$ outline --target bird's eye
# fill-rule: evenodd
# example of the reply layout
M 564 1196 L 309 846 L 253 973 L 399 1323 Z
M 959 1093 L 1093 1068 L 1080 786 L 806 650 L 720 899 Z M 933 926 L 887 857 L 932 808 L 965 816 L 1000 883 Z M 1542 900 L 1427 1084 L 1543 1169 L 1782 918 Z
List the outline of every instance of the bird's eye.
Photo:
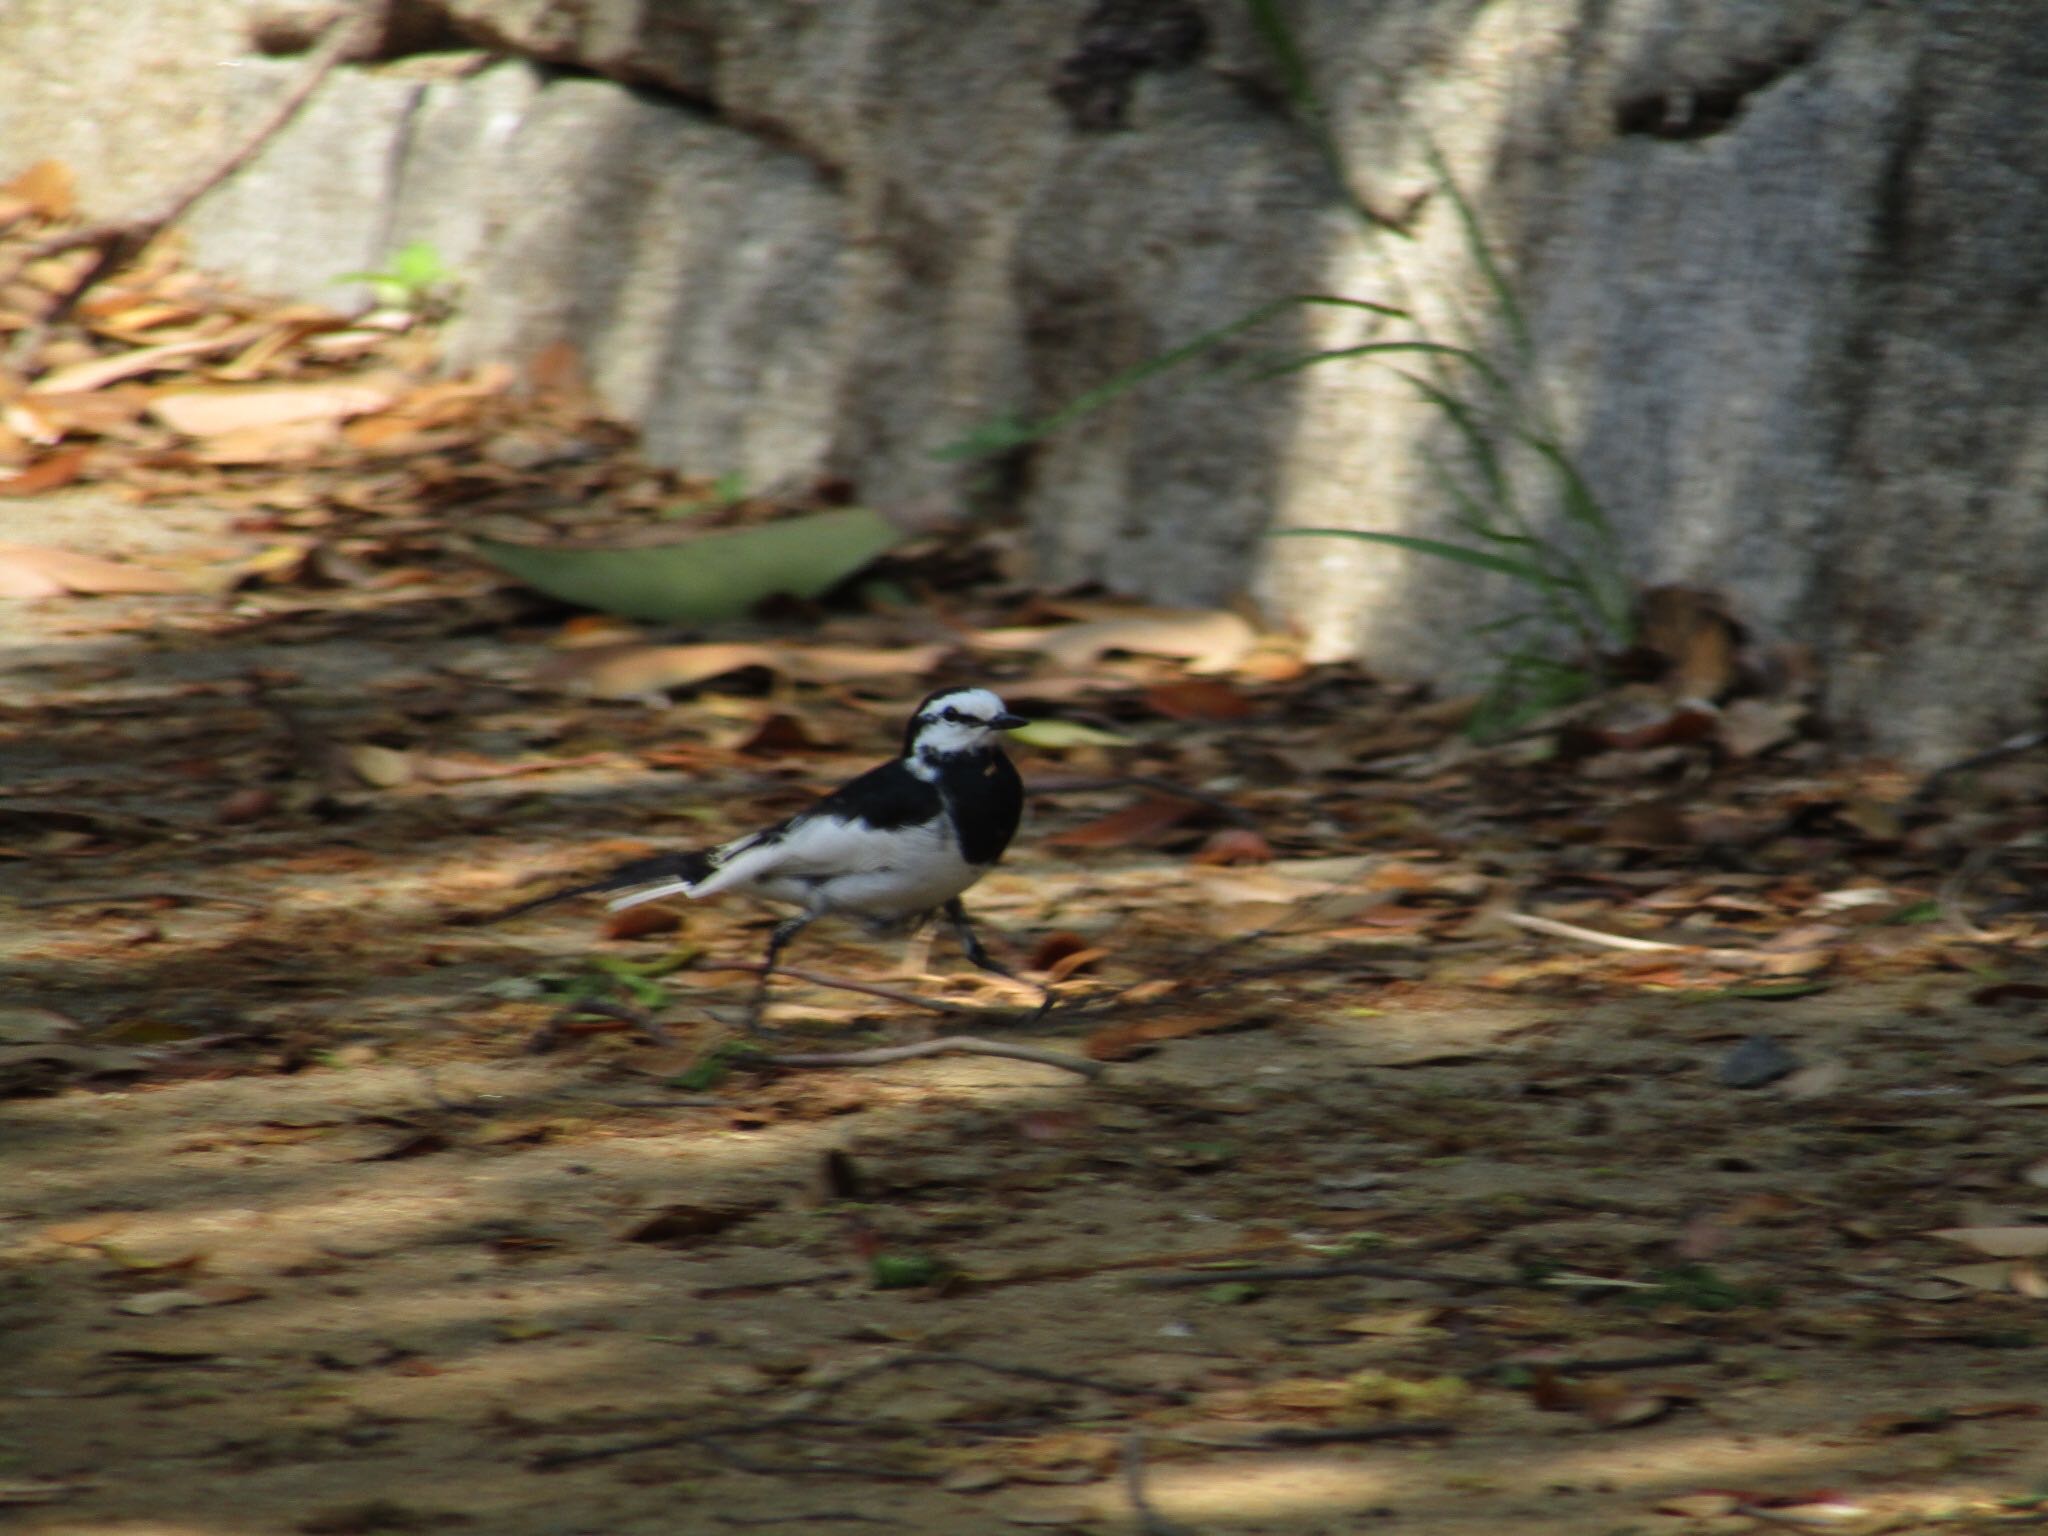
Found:
M 958 723 L 962 717 L 957 709 L 949 707 L 942 711 L 941 717 L 944 721 Z

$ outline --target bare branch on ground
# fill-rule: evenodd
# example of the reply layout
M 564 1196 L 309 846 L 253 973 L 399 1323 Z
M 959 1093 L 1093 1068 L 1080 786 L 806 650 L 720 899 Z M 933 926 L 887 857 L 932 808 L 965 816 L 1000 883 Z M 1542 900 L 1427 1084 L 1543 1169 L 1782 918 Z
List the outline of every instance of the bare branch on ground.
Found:
M 1013 1042 L 986 1040 L 971 1036 L 949 1036 L 906 1044 L 859 1051 L 770 1055 L 749 1058 L 767 1065 L 807 1068 L 840 1067 L 879 1065 L 938 1054 L 957 1053 L 1013 1059 L 1055 1067 L 1093 1079 L 1101 1076 L 1105 1069 L 1100 1062 Z
M 92 250 L 96 255 L 35 323 L 23 329 L 9 349 L 8 362 L 21 363 L 40 350 L 51 328 L 61 323 L 96 284 L 126 265 L 203 198 L 244 167 L 297 116 L 335 68 L 361 45 L 376 20 L 376 8 L 365 3 L 340 13 L 330 23 L 299 76 L 255 127 L 224 157 L 174 193 L 154 211 L 121 220 L 57 234 L 27 247 L 10 270 L 0 274 L 0 287 L 11 281 L 32 263 L 76 250 Z

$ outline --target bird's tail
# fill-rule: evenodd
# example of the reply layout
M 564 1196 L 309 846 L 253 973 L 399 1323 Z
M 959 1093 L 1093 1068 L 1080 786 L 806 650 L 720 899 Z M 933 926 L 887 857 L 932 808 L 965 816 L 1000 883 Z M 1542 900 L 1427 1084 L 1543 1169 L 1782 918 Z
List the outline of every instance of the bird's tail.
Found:
M 482 920 L 489 923 L 501 922 L 573 897 L 644 887 L 652 888 L 612 904 L 616 906 L 633 905 L 671 894 L 686 893 L 712 872 L 710 857 L 702 852 L 659 854 L 624 864 L 602 878 L 531 899 Z

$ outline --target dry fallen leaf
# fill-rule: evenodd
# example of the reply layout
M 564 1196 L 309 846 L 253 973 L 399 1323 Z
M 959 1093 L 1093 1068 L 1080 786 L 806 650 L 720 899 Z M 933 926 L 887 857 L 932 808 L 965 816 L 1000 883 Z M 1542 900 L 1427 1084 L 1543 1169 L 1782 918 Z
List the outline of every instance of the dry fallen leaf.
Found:
M 1242 692 L 1224 681 L 1208 678 L 1186 678 L 1157 685 L 1145 691 L 1144 702 L 1156 713 L 1175 720 L 1216 722 L 1241 719 L 1253 713 L 1253 702 Z
M 1421 1338 L 1441 1335 L 1442 1330 L 1436 1327 L 1450 1309 L 1440 1306 L 1417 1307 L 1359 1314 L 1335 1324 L 1339 1331 L 1373 1337 Z
M 1213 866 L 1259 864 L 1270 863 L 1274 857 L 1273 849 L 1259 833 L 1248 828 L 1225 828 L 1213 833 L 1193 856 L 1193 861 L 1199 865 Z
M 2003 1292 L 2013 1289 L 2014 1264 L 2009 1261 L 1996 1261 L 1944 1268 L 1932 1272 L 1936 1280 L 1978 1291 Z
M 1637 645 L 1661 657 L 1669 669 L 1662 683 L 1670 698 L 1717 701 L 1734 686 L 1740 675 L 1737 658 L 1742 639 L 1741 628 L 1729 614 L 1727 600 L 1719 594 L 1667 584 L 1644 591 L 1637 606 Z
M 129 436 L 146 408 L 146 393 L 140 386 L 126 389 L 111 389 L 96 393 L 51 393 L 39 391 L 21 396 L 6 404 L 4 415 L 9 428 L 31 443 L 49 447 L 74 434 L 116 438 Z
M 1722 1492 L 1708 1492 L 1662 1499 L 1652 1506 L 1654 1512 L 1699 1520 L 1714 1519 L 1732 1514 L 1739 1508 L 1741 1501 L 1737 1496 Z
M 1529 1391 L 1532 1402 L 1545 1411 L 1578 1412 L 1600 1429 L 1632 1428 L 1659 1420 L 1696 1394 L 1685 1388 L 1644 1388 L 1609 1375 L 1583 1379 L 1560 1377 L 1552 1367 L 1541 1363 L 1533 1369 Z
M 330 419 L 311 419 L 254 425 L 226 431 L 206 439 L 192 453 L 197 462 L 221 466 L 288 464 L 313 459 L 339 442 L 339 423 Z
M 78 1032 L 81 1027 L 77 1021 L 61 1013 L 34 1005 L 19 1003 L 0 1003 L 0 1044 L 44 1043 L 61 1040 Z
M 775 711 L 766 715 L 746 730 L 731 746 L 731 750 L 743 756 L 772 756 L 784 753 L 802 753 L 817 750 L 820 745 L 800 717 L 782 711 Z
M 586 640 L 546 660 L 536 669 L 535 680 L 547 685 L 580 690 L 598 698 L 629 699 L 667 690 L 685 688 L 755 666 L 806 682 L 831 683 L 925 674 L 938 665 L 952 648 L 942 644 L 895 648 L 870 648 L 779 643 L 723 642 L 667 646 L 647 645 L 635 642 L 590 644 Z
M 681 925 L 681 915 L 671 908 L 655 903 L 643 904 L 611 912 L 605 918 L 602 930 L 607 939 L 628 940 L 677 931 Z
M 1758 757 L 1796 738 L 1801 724 L 1811 711 L 1801 700 L 1742 698 L 1730 702 L 1722 712 L 1716 731 L 1716 740 L 1731 757 L 1741 761 Z
M 346 754 L 349 767 L 363 783 L 378 788 L 394 788 L 409 782 L 415 777 L 415 767 L 410 753 L 371 743 L 359 743 L 348 747 Z
M 1126 616 L 1063 626 L 984 630 L 970 637 L 979 648 L 1004 651 L 1039 651 L 1063 667 L 1080 671 L 1115 651 L 1185 660 L 1193 672 L 1231 671 L 1257 644 L 1256 632 L 1243 617 L 1227 610 L 1145 610 Z
M 54 1480 L 25 1482 L 10 1481 L 0 1482 L 0 1508 L 28 1506 L 50 1503 L 92 1490 L 97 1484 L 79 1480 Z
M 76 208 L 74 175 L 66 163 L 55 159 L 44 159 L 34 163 L 0 188 L 4 192 L 29 204 L 34 212 L 47 220 L 60 221 L 71 217 Z
M 332 422 L 386 408 L 399 394 L 396 385 L 360 379 L 308 384 L 226 387 L 171 391 L 157 394 L 150 404 L 151 413 L 172 430 L 194 437 L 215 437 L 222 434 L 315 421 Z
M 2030 1258 L 2048 1255 L 2048 1225 L 2033 1226 L 2015 1225 L 1953 1228 L 1936 1230 L 1929 1235 L 1958 1243 L 1995 1258 Z
M 757 1213 L 757 1206 L 718 1206 L 673 1204 L 665 1207 L 637 1221 L 620 1235 L 625 1241 L 656 1244 L 685 1242 L 718 1234 L 744 1222 Z
M 0 597 L 39 598 L 68 594 L 89 595 L 178 593 L 193 590 L 189 579 L 170 572 L 60 549 L 18 544 L 0 544 Z
M 1079 948 L 1064 954 L 1057 962 L 1043 968 L 1044 978 L 1047 985 L 1055 985 L 1086 969 L 1092 969 L 1097 962 L 1108 957 L 1111 951 L 1106 948 Z
M 134 1217 L 123 1213 L 104 1213 L 59 1223 L 43 1228 L 40 1235 L 51 1241 L 71 1246 L 88 1246 L 118 1231 L 131 1222 Z
M 1041 841 L 1048 846 L 1078 848 L 1122 848 L 1145 843 L 1176 827 L 1203 808 L 1196 802 L 1171 795 L 1151 795 L 1097 820 L 1050 835 Z
M 260 327 L 242 327 L 209 337 L 148 347 L 104 358 L 97 358 L 53 371 L 37 379 L 34 394 L 24 398 L 31 402 L 38 396 L 88 393 L 114 383 L 169 368 L 173 364 L 236 348 L 260 333 Z
M 142 1293 L 130 1296 L 117 1303 L 115 1310 L 130 1315 L 147 1317 L 187 1310 L 238 1303 L 260 1298 L 264 1293 L 255 1287 L 225 1282 L 214 1282 L 180 1288 Z
M 69 484 L 80 478 L 85 469 L 90 450 L 82 446 L 73 446 L 42 455 L 19 472 L 0 480 L 0 496 L 18 497 L 34 495 Z
M 1227 1015 L 1188 1015 L 1135 1020 L 1106 1026 L 1094 1032 L 1083 1045 L 1084 1054 L 1098 1061 L 1130 1060 L 1147 1054 L 1159 1043 L 1207 1033 L 1243 1028 L 1259 1021 Z M 1137 988 L 1124 995 L 1127 1001 L 1136 995 Z

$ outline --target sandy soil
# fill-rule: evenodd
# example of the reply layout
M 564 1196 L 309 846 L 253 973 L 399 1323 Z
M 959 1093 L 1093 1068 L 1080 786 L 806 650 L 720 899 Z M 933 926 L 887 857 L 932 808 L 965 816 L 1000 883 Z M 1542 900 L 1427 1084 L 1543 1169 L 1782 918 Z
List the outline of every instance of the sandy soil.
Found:
M 736 1072 L 708 1088 L 677 1087 L 747 984 L 732 972 L 672 976 L 668 1044 L 613 1030 L 529 1049 L 556 1007 L 531 981 L 603 953 L 644 961 L 677 940 L 601 941 L 586 909 L 498 929 L 450 926 L 540 872 L 592 867 L 594 842 L 726 831 L 719 803 L 675 809 L 663 776 L 617 761 L 525 778 L 372 787 L 318 767 L 319 744 L 379 740 L 394 719 L 434 751 L 572 756 L 661 738 L 659 714 L 538 700 L 515 683 L 524 650 L 484 581 L 425 600 L 339 591 L 267 599 L 127 598 L 0 606 L 9 656 L 0 1066 L 17 1095 L 0 1107 L 0 1509 L 33 1536 L 474 1530 L 505 1534 L 845 1530 L 1602 1535 L 1797 1529 L 2002 1529 L 2046 1483 L 2038 1275 L 1929 1232 L 2035 1221 L 2048 1060 L 2038 1000 L 1935 966 L 1780 999 L 1479 983 L 1477 965 L 1545 947 L 1515 934 L 1463 945 L 1323 934 L 1238 950 L 1228 971 L 1143 1015 L 1207 1028 L 1089 1077 L 1027 1062 L 956 1056 L 832 1071 Z M 1071 1005 L 1198 963 L 1197 916 L 1229 905 L 1225 874 L 1144 850 L 1062 855 L 1041 838 L 1090 812 L 1051 802 L 977 907 L 1018 941 L 1065 926 L 1113 950 Z M 916 1039 L 926 1021 L 876 999 L 790 986 L 776 1020 L 806 1044 Z M 1797 1053 L 1804 1073 L 1750 1090 L 1719 1081 L 1730 1050 L 1762 1031 Z M 1029 1029 L 1006 1014 L 974 1027 L 1077 1055 L 1104 1016 L 1060 1011 Z M 890 982 L 1000 1011 L 1014 995 L 958 973 L 942 943 L 928 976 Z M 752 953 L 757 913 L 689 912 L 683 938 L 719 954 Z M 131 543 L 190 553 L 230 537 L 199 513 L 134 525 Z M 848 936 L 805 955 L 819 971 L 880 978 L 895 956 Z M 1222 1254 L 1272 1269 L 1351 1265 L 1361 1273 L 1170 1283 Z M 118 549 L 101 506 L 43 534 Z M 940 1282 L 882 1289 L 876 1265 L 924 1256 Z M 274 807 L 223 819 L 230 796 L 275 785 Z M 888 740 L 883 713 L 844 744 L 855 755 Z

